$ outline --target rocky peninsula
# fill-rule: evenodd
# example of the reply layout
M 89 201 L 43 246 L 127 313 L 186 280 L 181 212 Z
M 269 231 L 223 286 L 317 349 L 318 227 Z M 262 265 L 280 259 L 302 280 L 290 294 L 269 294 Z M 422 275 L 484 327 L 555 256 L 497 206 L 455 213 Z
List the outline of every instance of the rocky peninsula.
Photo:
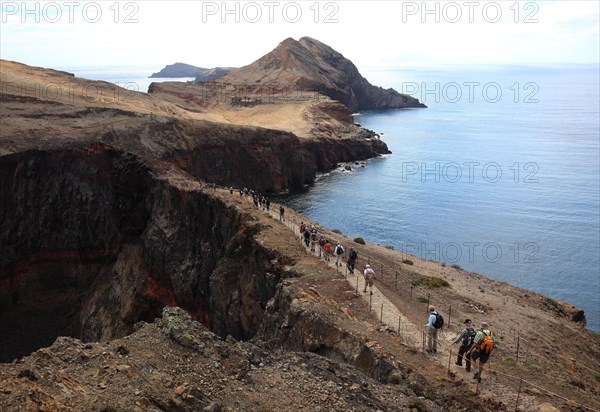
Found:
M 327 237 L 358 249 L 360 269 L 368 262 L 379 272 L 373 297 L 356 292 L 356 277 L 302 247 L 296 228 L 305 218 L 287 209 L 285 223 L 229 188 L 249 187 L 264 192 L 303 190 L 322 171 L 332 170 L 339 162 L 361 160 L 389 152 L 377 134 L 351 123 L 350 112 L 369 108 L 420 107 L 419 101 L 369 85 L 341 55 L 314 39 L 286 40 L 259 61 L 206 84 L 154 83 L 148 94 L 128 91 L 108 83 L 80 79 L 67 73 L 0 60 L 0 337 L 0 409 L 8 411 L 52 410 L 211 411 L 475 411 L 500 410 L 571 411 L 600 409 L 600 337 L 572 320 L 580 312 L 574 306 L 471 273 L 405 255 L 368 242 L 364 245 L 312 222 Z M 481 386 L 450 362 L 455 354 L 449 344 L 466 318 L 490 321 L 499 342 Z M 439 355 L 423 353 L 421 331 L 429 301 L 448 316 Z M 279 73 L 277 79 L 268 76 L 269 69 Z M 294 70 L 301 75 L 282 80 Z

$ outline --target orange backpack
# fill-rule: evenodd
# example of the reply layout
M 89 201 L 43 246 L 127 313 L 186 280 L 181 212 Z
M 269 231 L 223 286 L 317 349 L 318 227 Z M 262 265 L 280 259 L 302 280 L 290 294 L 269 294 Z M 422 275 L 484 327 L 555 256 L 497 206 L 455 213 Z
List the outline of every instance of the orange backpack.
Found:
M 479 345 L 480 352 L 486 354 L 486 355 L 490 355 L 494 347 L 494 341 L 491 333 L 490 331 L 489 335 L 483 331 L 481 332 L 485 335 L 482 341 Z

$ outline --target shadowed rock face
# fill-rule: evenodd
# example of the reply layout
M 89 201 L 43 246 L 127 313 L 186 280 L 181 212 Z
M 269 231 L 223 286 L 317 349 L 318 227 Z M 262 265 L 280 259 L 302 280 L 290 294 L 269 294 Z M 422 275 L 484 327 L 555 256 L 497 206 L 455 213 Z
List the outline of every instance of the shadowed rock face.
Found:
M 385 89 L 371 85 L 359 72 L 355 65 L 341 54 L 330 47 L 310 37 L 303 37 L 299 41 L 289 38 L 285 40 L 275 49 L 250 65 L 238 69 L 220 79 L 219 81 L 246 85 L 259 91 L 280 90 L 291 87 L 297 90 L 312 91 L 321 93 L 345 104 L 350 112 L 375 109 L 420 108 L 427 107 L 414 98 L 391 89 Z
M 149 321 L 159 315 L 163 306 L 180 306 L 223 337 L 228 334 L 240 339 L 247 339 L 256 333 L 266 303 L 273 294 L 280 275 L 277 268 L 268 267 L 273 256 L 255 244 L 252 236 L 256 231 L 236 210 L 199 191 L 183 190 L 156 176 L 134 156 L 103 146 L 94 146 L 86 150 L 30 151 L 0 158 L 0 250 L 0 333 L 3 337 L 0 360 L 6 361 L 52 343 L 58 335 L 69 335 L 88 340 L 104 340 L 131 332 L 133 324 L 141 320 Z

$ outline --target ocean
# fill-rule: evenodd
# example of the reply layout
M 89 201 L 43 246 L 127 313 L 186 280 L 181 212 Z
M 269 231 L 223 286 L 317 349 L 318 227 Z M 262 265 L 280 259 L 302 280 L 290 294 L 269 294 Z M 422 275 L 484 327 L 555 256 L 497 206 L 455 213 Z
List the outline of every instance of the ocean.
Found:
M 321 176 L 308 192 L 279 199 L 299 212 L 327 227 L 424 258 L 453 265 L 569 302 L 585 310 L 589 329 L 600 332 L 600 77 L 597 67 L 575 66 L 537 67 L 507 66 L 447 66 L 443 67 L 376 70 L 362 70 L 362 74 L 373 84 L 390 87 L 418 98 L 427 105 L 427 109 L 372 111 L 355 114 L 354 121 L 381 134 L 393 154 L 368 161 L 365 168 L 354 164 L 352 172 L 337 170 Z M 114 82 L 131 90 L 147 91 L 149 83 L 168 79 L 146 79 L 155 69 L 100 68 L 90 69 L 64 68 L 81 77 Z
M 195 78 L 149 78 L 149 76 L 161 70 L 163 68 L 151 67 L 64 67 L 58 69 L 72 73 L 76 76 L 92 80 L 101 80 L 113 83 L 128 90 L 147 93 L 149 87 L 151 83 L 156 82 L 177 81 L 184 82 L 193 81 Z

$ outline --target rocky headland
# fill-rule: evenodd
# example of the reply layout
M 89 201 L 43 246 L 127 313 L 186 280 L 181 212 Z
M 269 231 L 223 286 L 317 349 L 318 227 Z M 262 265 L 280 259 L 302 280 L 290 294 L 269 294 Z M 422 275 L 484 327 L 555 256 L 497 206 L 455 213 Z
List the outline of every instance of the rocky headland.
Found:
M 497 410 L 572 411 L 600 409 L 600 337 L 572 320 L 580 312 L 573 306 L 465 271 L 412 257 L 369 243 L 361 245 L 338 233 L 319 228 L 328 237 L 359 249 L 359 268 L 369 261 L 379 273 L 374 301 L 354 290 L 355 277 L 303 249 L 297 235 L 297 223 L 308 220 L 288 209 L 284 223 L 228 187 L 249 187 L 265 192 L 303 189 L 321 171 L 332 170 L 339 162 L 366 159 L 389 151 L 375 133 L 351 124 L 348 113 L 369 104 L 384 105 L 388 95 L 374 93 L 364 101 L 357 89 L 332 78 L 294 93 L 273 93 L 268 101 L 264 91 L 245 89 L 228 96 L 227 83 L 210 82 L 206 85 L 154 84 L 149 94 L 126 91 L 108 83 L 87 81 L 65 73 L 1 60 L 0 69 L 0 362 L 0 409 L 8 411 L 198 411 L 338 411 L 468 411 Z M 453 364 L 447 345 L 465 318 L 490 321 L 498 338 L 490 374 L 480 387 Z M 447 315 L 448 328 L 442 336 L 445 350 L 434 356 L 422 353 L 420 329 L 426 318 L 427 297 Z M 319 42 L 306 38 L 281 48 L 287 67 L 328 50 Z M 347 68 L 351 80 L 353 69 L 328 51 L 338 64 Z M 255 79 L 236 72 L 236 81 Z
M 422 108 L 427 107 L 411 96 L 399 93 L 392 89 L 385 89 L 371 85 L 359 72 L 355 65 L 341 54 L 323 43 L 309 37 L 304 37 L 297 41 L 291 38 L 284 40 L 275 49 L 253 63 L 233 71 L 219 80 L 220 83 L 241 84 L 247 85 L 247 91 L 264 94 L 275 91 L 297 91 L 314 92 L 324 95 L 345 105 L 350 112 L 379 109 Z
M 199 73 L 203 72 L 209 69 L 178 62 L 170 65 L 166 66 L 158 72 L 154 73 L 148 77 L 153 78 L 194 78 L 199 75 Z
M 226 67 L 203 68 L 183 63 L 177 63 L 165 66 L 165 67 L 157 73 L 153 73 L 149 78 L 194 78 L 194 82 L 199 83 L 206 82 L 217 79 L 224 76 L 236 68 Z

